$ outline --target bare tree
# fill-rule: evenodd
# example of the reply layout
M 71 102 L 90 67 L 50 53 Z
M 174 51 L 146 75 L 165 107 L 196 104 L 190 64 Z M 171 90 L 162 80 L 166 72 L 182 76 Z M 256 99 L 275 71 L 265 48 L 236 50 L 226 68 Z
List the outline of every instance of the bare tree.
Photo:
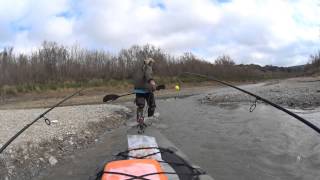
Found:
M 63 46 L 53 42 L 43 42 L 41 47 L 36 51 L 30 54 L 13 54 L 13 48 L 5 48 L 0 54 L 0 89 L 5 85 L 12 85 L 14 86 L 21 85 L 50 84 L 72 82 L 77 83 L 85 83 L 93 81 L 108 81 L 112 79 L 119 80 L 127 80 L 132 78 L 137 69 L 141 67 L 144 59 L 150 57 L 156 60 L 154 69 L 156 76 L 171 78 L 177 76 L 186 71 L 210 75 L 227 80 L 245 80 L 256 79 L 274 76 L 288 75 L 288 72 L 280 71 L 276 73 L 267 73 L 273 70 L 263 70 L 261 66 L 241 65 L 236 65 L 232 58 L 227 55 L 220 56 L 212 63 L 201 59 L 190 53 L 185 53 L 180 57 L 173 56 L 154 46 L 148 44 L 143 46 L 135 45 L 128 49 L 122 49 L 118 54 L 114 54 L 104 51 L 84 49 L 77 45 L 69 47 Z M 311 57 L 313 66 L 319 67 L 320 62 L 319 60 L 320 52 Z

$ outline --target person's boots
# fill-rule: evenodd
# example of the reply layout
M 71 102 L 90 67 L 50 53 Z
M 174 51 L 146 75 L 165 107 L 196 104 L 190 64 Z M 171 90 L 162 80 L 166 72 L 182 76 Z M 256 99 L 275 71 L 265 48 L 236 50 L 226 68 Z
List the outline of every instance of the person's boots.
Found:
M 150 117 L 154 115 L 155 109 L 156 108 L 148 108 L 148 117 Z
M 148 126 L 144 123 L 143 108 L 137 108 L 137 121 L 138 123 L 137 128 L 139 129 L 138 132 L 140 134 L 144 133 L 145 126 L 146 127 Z
M 143 117 L 144 119 L 143 114 L 143 108 L 139 108 L 138 106 L 137 111 L 137 121 L 139 124 L 144 122 L 144 120 Z

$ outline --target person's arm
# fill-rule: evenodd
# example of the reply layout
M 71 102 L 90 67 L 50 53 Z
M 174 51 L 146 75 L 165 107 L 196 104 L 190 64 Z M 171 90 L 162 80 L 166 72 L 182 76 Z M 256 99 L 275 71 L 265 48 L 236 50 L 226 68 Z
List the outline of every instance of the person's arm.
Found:
M 145 77 L 147 81 L 151 86 L 152 90 L 155 91 L 156 85 L 155 80 L 154 82 L 152 68 L 151 66 L 146 66 L 145 73 Z

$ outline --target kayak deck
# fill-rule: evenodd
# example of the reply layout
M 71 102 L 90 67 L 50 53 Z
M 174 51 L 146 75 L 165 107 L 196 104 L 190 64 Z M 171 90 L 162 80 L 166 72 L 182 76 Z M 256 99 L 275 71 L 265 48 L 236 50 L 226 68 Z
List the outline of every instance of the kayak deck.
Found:
M 136 128 L 132 128 L 128 129 L 126 134 L 128 142 L 127 146 L 122 148 L 124 151 L 116 153 L 114 160 L 110 162 L 106 163 L 104 169 L 99 172 L 96 179 L 101 179 L 99 178 L 108 176 L 105 174 L 122 174 L 121 177 L 130 176 L 123 179 L 157 179 L 162 180 L 163 175 L 158 178 L 154 178 L 147 173 L 141 173 L 143 168 L 137 169 L 133 171 L 134 167 L 126 172 L 134 172 L 137 174 L 129 174 L 123 173 L 123 170 L 129 164 L 136 160 L 141 160 L 142 164 L 144 159 L 146 162 L 150 160 L 154 160 L 160 165 L 160 169 L 155 172 L 150 170 L 149 173 L 150 175 L 150 171 L 152 175 L 160 174 L 164 174 L 167 179 L 174 180 L 180 180 L 178 179 L 189 180 L 197 179 L 202 180 L 213 180 L 213 178 L 208 175 L 201 169 L 197 166 L 191 165 L 189 161 L 185 155 L 156 129 L 152 127 L 148 127 L 143 135 L 139 134 L 138 133 Z M 107 166 L 115 162 L 123 162 L 123 169 L 119 171 L 114 172 L 114 170 L 110 173 L 110 169 L 106 169 Z M 107 180 L 106 178 L 102 180 Z

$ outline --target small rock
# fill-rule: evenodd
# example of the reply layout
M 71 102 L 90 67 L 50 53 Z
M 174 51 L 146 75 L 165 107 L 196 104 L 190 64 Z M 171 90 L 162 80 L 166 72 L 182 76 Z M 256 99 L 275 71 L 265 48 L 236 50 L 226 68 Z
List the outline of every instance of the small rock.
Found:
M 24 160 L 26 160 L 30 158 L 28 157 L 30 156 L 26 155 L 24 156 Z
M 54 156 L 50 156 L 49 158 L 49 162 L 51 166 L 54 166 L 58 161 Z
M 22 146 L 22 150 L 23 148 L 22 152 L 23 154 L 27 154 L 28 150 L 29 149 L 25 146 Z
M 160 115 L 159 111 L 158 113 L 157 111 L 155 114 L 154 112 L 154 117 L 158 118 Z
M 70 145 L 73 145 L 74 143 L 71 139 L 69 142 Z
M 58 138 L 57 138 L 59 141 L 63 141 L 63 137 L 62 136 L 58 136 Z
M 8 174 L 11 175 L 12 175 L 14 171 L 13 171 L 15 168 L 15 166 L 9 166 L 8 168 L 7 166 Z
M 57 120 L 52 120 L 51 123 L 56 124 L 60 121 Z
M 300 155 L 298 155 L 297 158 L 297 162 L 301 161 L 302 160 L 302 156 Z
M 44 162 L 44 159 L 43 158 L 39 158 L 40 161 Z
M 68 132 L 65 134 L 70 135 L 74 135 L 76 133 L 72 132 Z M 73 126 L 73 128 L 74 128 L 74 127 Z

